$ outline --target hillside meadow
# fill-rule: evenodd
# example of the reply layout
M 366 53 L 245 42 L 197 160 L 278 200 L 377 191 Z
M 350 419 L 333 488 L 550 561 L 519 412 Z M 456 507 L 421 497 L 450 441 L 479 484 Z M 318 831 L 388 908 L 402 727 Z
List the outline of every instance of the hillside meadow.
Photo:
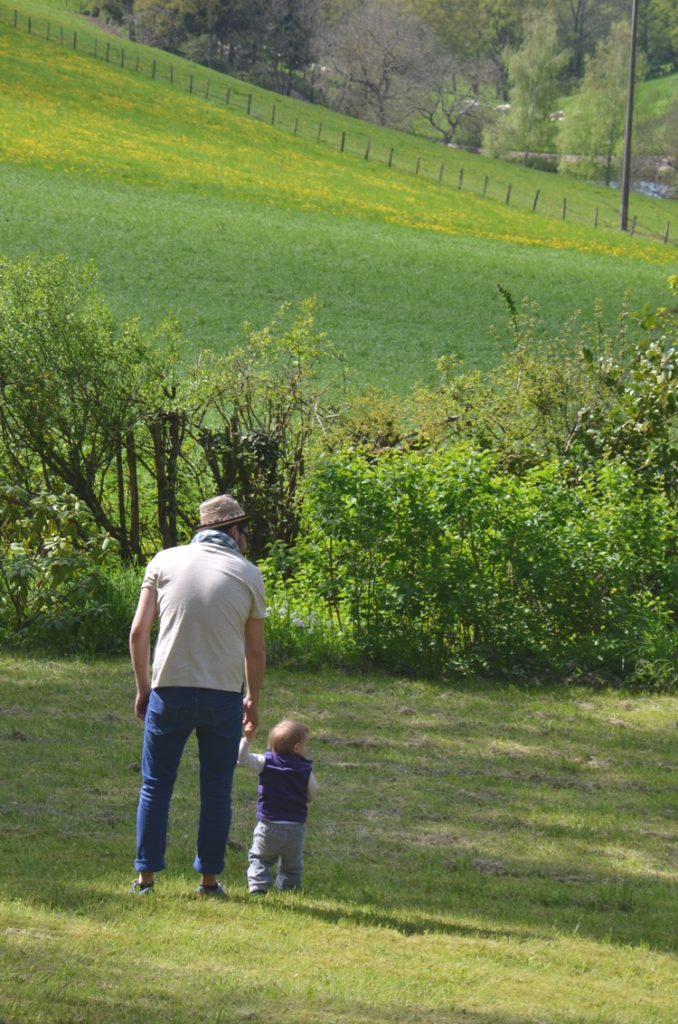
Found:
M 175 84 L 149 75 L 151 53 L 165 66 L 169 56 L 137 46 L 146 75 L 63 46 L 38 34 L 45 17 L 84 20 L 46 6 L 20 7 L 22 18 L 34 10 L 33 32 L 1 20 L 2 252 L 8 257 L 59 252 L 98 264 L 105 293 L 119 316 L 139 315 L 150 325 L 165 315 L 177 315 L 192 348 L 229 348 L 240 339 L 243 321 L 264 325 L 282 303 L 315 296 L 319 304 L 318 324 L 346 356 L 354 387 L 375 381 L 389 390 L 406 391 L 414 380 L 431 380 L 435 358 L 453 352 L 470 368 L 491 366 L 508 340 L 498 285 L 537 302 L 553 331 L 577 310 L 590 319 L 598 302 L 610 323 L 626 301 L 633 308 L 666 302 L 665 281 L 675 261 L 675 246 L 662 244 L 667 204 L 634 196 L 632 211 L 640 226 L 634 238 L 601 226 L 616 220 L 615 194 L 442 148 L 428 142 L 370 126 L 370 160 L 364 158 L 365 126 L 317 108 L 254 90 L 254 115 L 185 90 L 186 66 L 224 93 L 227 81 L 242 92 L 243 84 L 177 60 Z M 88 23 L 78 34 L 84 50 L 97 33 Z M 568 220 L 558 216 L 565 188 L 569 194 Z M 307 119 L 323 116 L 322 140 Z M 337 141 L 344 130 L 350 140 L 342 154 Z M 278 106 L 276 125 L 270 123 L 271 102 Z M 446 165 L 442 185 L 437 180 L 442 157 Z M 600 210 L 601 227 L 593 228 L 594 209 Z M 531 208 L 537 188 L 541 194 L 536 214 Z M 293 118 L 301 123 L 297 135 L 290 129 Z
M 283 714 L 299 717 L 310 726 L 312 756 L 321 791 L 310 813 L 304 890 L 251 903 L 245 884 L 246 855 L 254 820 L 256 785 L 248 772 L 237 773 L 225 902 L 203 903 L 192 897 L 197 771 L 195 744 L 188 744 L 173 804 L 167 869 L 150 900 L 130 897 L 141 731 L 132 714 L 133 685 L 127 660 L 59 660 L 3 655 L 0 659 L 0 746 L 12 771 L 4 775 L 0 859 L 0 1013 L 4 1024 L 206 1024 L 258 1023 L 293 1015 L 311 1024 L 660 1024 L 675 1024 L 677 855 L 675 735 L 677 698 L 474 682 L 456 687 L 412 679 L 271 670 L 264 695 L 262 733 Z

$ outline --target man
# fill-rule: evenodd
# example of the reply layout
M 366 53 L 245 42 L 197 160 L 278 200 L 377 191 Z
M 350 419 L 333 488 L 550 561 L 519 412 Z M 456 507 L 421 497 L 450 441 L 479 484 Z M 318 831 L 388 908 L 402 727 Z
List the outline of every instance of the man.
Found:
M 170 801 L 184 745 L 192 731 L 196 731 L 199 753 L 201 802 L 195 868 L 201 877 L 195 893 L 207 896 L 225 895 L 217 876 L 222 873 L 231 815 L 231 792 L 243 721 L 257 727 L 259 698 L 265 669 L 264 622 L 266 610 L 262 573 L 244 557 L 248 544 L 247 515 L 230 495 L 221 495 L 200 504 L 200 527 L 190 544 L 160 551 L 148 564 L 130 634 L 130 651 L 136 682 L 135 714 L 145 722 L 141 787 L 137 818 L 137 879 L 130 890 L 138 896 L 152 893 L 156 872 L 163 869 Z M 159 627 L 150 678 L 151 630 L 157 616 Z

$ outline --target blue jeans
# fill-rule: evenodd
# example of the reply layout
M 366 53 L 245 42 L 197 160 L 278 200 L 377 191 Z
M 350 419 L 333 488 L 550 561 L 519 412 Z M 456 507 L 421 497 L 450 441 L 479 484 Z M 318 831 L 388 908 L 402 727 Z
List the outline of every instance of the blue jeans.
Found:
M 299 888 L 301 884 L 303 871 L 303 852 L 306 827 L 305 823 L 291 823 L 258 821 L 254 829 L 252 846 L 249 852 L 248 887 L 251 892 L 267 892 L 275 882 L 276 888 L 283 890 Z M 277 876 L 274 878 L 273 867 L 279 862 Z
M 206 875 L 219 874 L 224 868 L 225 851 L 231 820 L 231 791 L 242 728 L 243 700 L 241 693 L 189 687 L 166 687 L 151 691 L 145 724 L 142 764 L 142 780 L 137 817 L 137 856 L 134 867 L 138 871 L 153 872 L 165 869 L 165 853 L 170 803 L 181 757 L 188 737 L 195 730 L 198 742 L 200 769 L 200 813 L 195 870 Z

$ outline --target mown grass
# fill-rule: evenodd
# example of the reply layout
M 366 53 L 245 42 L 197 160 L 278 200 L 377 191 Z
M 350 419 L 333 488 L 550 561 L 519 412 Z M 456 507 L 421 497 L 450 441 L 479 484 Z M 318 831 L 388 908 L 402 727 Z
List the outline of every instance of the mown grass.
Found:
M 444 185 L 436 183 L 442 147 L 396 133 L 374 129 L 370 162 L 361 157 L 364 136 L 342 155 L 335 144 L 341 128 L 354 135 L 366 127 L 322 110 L 325 136 L 290 132 L 290 117 L 318 118 L 319 109 L 254 91 L 264 121 L 181 90 L 2 24 L 0 131 L 3 145 L 2 251 L 7 256 L 62 251 L 77 259 L 93 258 L 100 268 L 105 291 L 119 315 L 140 314 L 149 324 L 168 312 L 178 315 L 193 347 L 231 347 L 245 319 L 265 324 L 282 302 L 316 295 L 320 304 L 319 324 L 346 354 L 356 382 L 376 381 L 393 390 L 406 390 L 413 378 L 431 379 L 434 358 L 453 350 L 471 366 L 492 365 L 503 342 L 489 333 L 490 324 L 506 322 L 496 285 L 536 300 L 553 329 L 579 307 L 590 317 L 598 298 L 610 320 L 629 292 L 631 306 L 666 301 L 665 282 L 674 254 L 673 247 L 591 226 L 595 205 L 614 215 L 615 194 L 573 184 L 569 210 L 577 210 L 581 194 L 585 224 L 539 213 L 561 208 L 563 183 L 554 177 L 463 154 L 447 155 Z M 665 204 L 634 198 L 641 224 L 659 236 L 665 227 Z M 281 104 L 275 127 L 265 122 L 264 101 Z M 464 189 L 454 185 L 462 159 L 465 167 Z M 393 169 L 383 162 L 390 146 L 397 151 Z M 543 194 L 536 214 L 530 209 L 536 188 Z M 486 198 L 478 193 L 485 174 L 491 179 Z M 421 176 L 411 173 L 418 153 L 423 159 Z M 508 181 L 513 187 L 511 205 L 504 201 Z M 215 82 L 233 81 L 211 72 Z
M 284 713 L 302 717 L 311 727 L 316 772 L 323 790 L 310 815 L 305 890 L 301 893 L 248 902 L 244 874 L 255 803 L 253 779 L 244 771 L 236 779 L 234 824 L 226 878 L 230 900 L 220 905 L 192 900 L 196 770 L 194 746 L 188 747 L 174 802 L 168 868 L 150 901 L 129 896 L 141 733 L 131 714 L 132 683 L 125 660 L 54 661 L 4 656 L 0 661 L 0 742 L 3 756 L 0 997 L 4 1024 L 99 1022 L 265 1021 L 293 1014 L 311 1024 L 430 1021 L 448 1024 L 674 1024 L 678 858 L 675 739 L 678 698 L 535 687 L 530 691 L 505 685 L 449 687 L 413 680 L 272 671 L 267 680 L 264 729 Z

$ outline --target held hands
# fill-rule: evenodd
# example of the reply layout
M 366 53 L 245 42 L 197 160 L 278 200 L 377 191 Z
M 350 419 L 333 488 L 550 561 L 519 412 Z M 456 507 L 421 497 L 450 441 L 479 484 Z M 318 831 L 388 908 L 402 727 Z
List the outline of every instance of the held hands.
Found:
M 245 736 L 247 739 L 247 731 L 249 727 L 253 730 L 252 737 L 258 728 L 258 708 L 256 703 L 248 696 L 244 699 L 244 711 L 243 722 L 245 729 Z
M 255 737 L 257 730 L 257 728 L 252 722 L 245 720 L 244 733 L 245 740 L 249 743 L 251 743 Z

